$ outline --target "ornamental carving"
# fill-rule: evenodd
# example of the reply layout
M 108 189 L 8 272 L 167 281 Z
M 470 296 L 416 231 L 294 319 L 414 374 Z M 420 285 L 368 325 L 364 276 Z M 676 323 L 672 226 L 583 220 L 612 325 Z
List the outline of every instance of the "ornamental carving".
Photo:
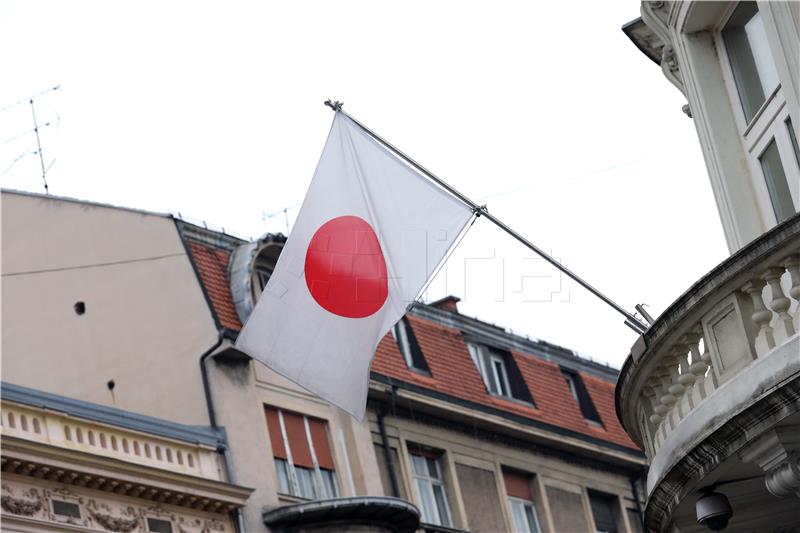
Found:
M 44 499 L 37 490 L 32 488 L 21 493 L 22 498 L 14 497 L 11 490 L 7 485 L 2 486 L 3 493 L 0 499 L 0 505 L 2 509 L 10 513 L 23 516 L 32 516 L 41 510 L 44 505 Z
M 128 507 L 121 513 L 125 516 L 120 517 L 116 517 L 111 514 L 111 510 L 107 504 L 97 504 L 94 500 L 90 500 L 87 509 L 92 519 L 105 529 L 109 531 L 120 533 L 128 533 L 137 528 L 140 524 L 140 519 L 137 515 L 136 510 L 132 507 Z

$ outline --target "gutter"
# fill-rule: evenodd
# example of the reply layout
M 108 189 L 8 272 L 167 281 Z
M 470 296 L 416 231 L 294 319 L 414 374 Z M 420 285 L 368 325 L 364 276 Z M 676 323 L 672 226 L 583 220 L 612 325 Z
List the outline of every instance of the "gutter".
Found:
M 211 392 L 206 361 L 211 355 L 215 353 L 225 340 L 230 340 L 232 336 L 225 328 L 218 331 L 218 337 L 215 343 L 202 354 L 199 359 L 202 381 L 210 426 L 219 434 L 224 434 L 224 431 L 217 424 L 215 409 L 213 399 Z M 236 483 L 236 476 L 226 438 L 226 444 L 220 443 L 217 448 L 217 452 L 222 456 L 228 478 L 228 482 L 235 485 Z M 235 527 L 237 533 L 245 533 L 241 508 L 231 512 Z
M 382 409 L 378 412 L 378 416 L 377 418 L 383 447 L 392 491 L 392 496 L 399 497 L 399 489 L 390 449 L 384 420 L 386 413 L 384 409 Z

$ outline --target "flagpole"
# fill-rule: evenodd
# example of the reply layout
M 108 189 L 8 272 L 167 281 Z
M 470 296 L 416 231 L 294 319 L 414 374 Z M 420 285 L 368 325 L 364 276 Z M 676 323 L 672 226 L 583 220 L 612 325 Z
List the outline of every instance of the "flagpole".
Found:
M 470 207 L 476 215 L 485 217 L 512 237 L 544 259 L 625 317 L 625 324 L 639 334 L 643 333 L 647 328 L 641 321 L 580 277 L 489 212 L 485 205 L 479 205 L 444 181 L 373 131 L 342 109 L 342 102 L 328 100 L 324 103 L 336 112 L 341 112 L 368 134 L 391 150 L 410 165 L 422 173 L 427 177 Z

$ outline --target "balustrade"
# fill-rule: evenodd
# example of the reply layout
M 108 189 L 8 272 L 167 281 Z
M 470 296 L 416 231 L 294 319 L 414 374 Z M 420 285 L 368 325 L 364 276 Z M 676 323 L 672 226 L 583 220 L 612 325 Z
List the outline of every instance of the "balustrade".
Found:
M 800 255 L 795 254 L 777 258 L 748 271 L 753 273 L 738 276 L 740 281 L 718 297 L 718 304 L 710 306 L 701 316 L 676 324 L 670 342 L 664 342 L 646 355 L 652 362 L 649 374 L 639 389 L 636 407 L 639 430 L 649 454 L 655 454 L 663 443 L 686 416 L 712 394 L 723 383 L 732 378 L 757 359 L 763 357 L 795 335 L 800 329 Z

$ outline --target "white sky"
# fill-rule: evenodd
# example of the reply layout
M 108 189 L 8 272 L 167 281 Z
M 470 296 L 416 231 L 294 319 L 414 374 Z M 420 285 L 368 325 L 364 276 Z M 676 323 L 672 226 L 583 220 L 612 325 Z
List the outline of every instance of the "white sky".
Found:
M 0 109 L 59 83 L 63 87 L 36 100 L 44 144 L 50 190 L 54 194 L 182 215 L 246 238 L 286 230 L 283 216 L 263 216 L 301 203 L 331 124 L 332 112 L 321 104 L 327 98 L 343 100 L 350 113 L 495 214 L 629 310 L 645 301 L 655 316 L 728 254 L 692 120 L 680 112 L 685 99 L 619 29 L 638 14 L 639 2 L 209 2 L 50 2 L 7 0 L 0 5 Z M 620 316 L 483 220 L 478 221 L 429 290 L 428 300 L 450 293 L 461 296 L 461 312 L 559 344 L 619 368 L 635 338 Z M 29 106 L 19 105 L 0 112 L 0 183 L 2 187 L 43 192 L 38 157 L 30 153 L 12 162 L 36 144 L 32 133 L 4 142 L 32 127 Z

